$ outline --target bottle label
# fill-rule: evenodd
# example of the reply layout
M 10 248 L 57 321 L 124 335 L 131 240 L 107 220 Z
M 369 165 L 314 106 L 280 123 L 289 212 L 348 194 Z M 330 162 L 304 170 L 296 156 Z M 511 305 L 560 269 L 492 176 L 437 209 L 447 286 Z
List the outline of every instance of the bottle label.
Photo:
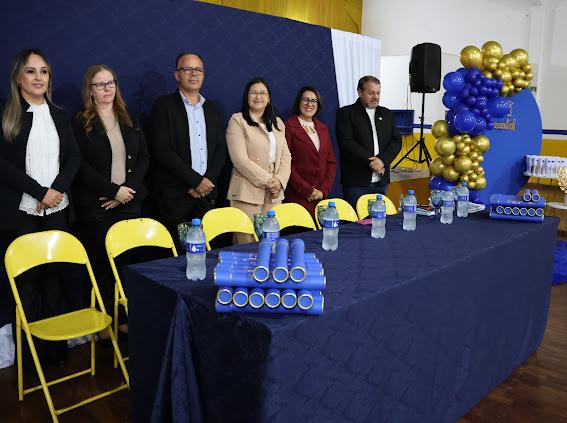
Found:
M 444 200 L 443 203 L 443 207 L 452 208 L 454 208 L 454 201 L 450 200 Z
M 335 229 L 339 227 L 339 220 L 335 220 L 325 219 L 323 221 L 323 226 L 324 228 Z
M 197 253 L 206 253 L 206 244 L 204 243 L 186 243 L 186 251 L 192 254 Z
M 263 234 L 263 238 L 266 239 L 272 240 L 276 240 L 280 238 L 280 236 L 279 232 L 268 232 L 264 231 Z
M 467 195 L 459 195 L 458 197 L 458 201 L 467 202 L 468 202 L 469 198 L 469 196 Z
M 372 211 L 371 214 L 371 218 L 376 219 L 385 219 L 386 217 L 386 212 L 384 211 Z
M 415 213 L 416 211 L 416 206 L 414 205 L 405 205 L 404 203 L 403 208 L 403 212 L 406 213 Z

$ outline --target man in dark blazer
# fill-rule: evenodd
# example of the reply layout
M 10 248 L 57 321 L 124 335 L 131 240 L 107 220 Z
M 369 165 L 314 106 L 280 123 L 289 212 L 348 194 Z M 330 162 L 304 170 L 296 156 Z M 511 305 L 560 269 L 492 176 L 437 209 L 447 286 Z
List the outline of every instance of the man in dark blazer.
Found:
M 394 114 L 388 109 L 379 106 L 381 87 L 380 81 L 372 76 L 365 76 L 358 81 L 358 99 L 354 104 L 340 108 L 337 112 L 336 123 L 336 135 L 340 150 L 341 172 L 341 181 L 343 185 L 343 197 L 355 208 L 356 202 L 361 195 L 373 193 L 386 194 L 387 188 L 390 181 L 390 164 L 400 152 L 402 143 L 400 134 L 395 124 Z
M 215 186 L 225 162 L 226 148 L 225 131 L 215 107 L 200 94 L 205 70 L 201 57 L 194 53 L 182 53 L 177 57 L 175 75 L 179 87 L 172 93 L 158 98 L 155 103 L 151 115 L 149 144 L 153 163 L 153 193 L 159 213 L 177 243 L 178 239 L 177 224 L 201 217 L 214 206 L 218 195 Z

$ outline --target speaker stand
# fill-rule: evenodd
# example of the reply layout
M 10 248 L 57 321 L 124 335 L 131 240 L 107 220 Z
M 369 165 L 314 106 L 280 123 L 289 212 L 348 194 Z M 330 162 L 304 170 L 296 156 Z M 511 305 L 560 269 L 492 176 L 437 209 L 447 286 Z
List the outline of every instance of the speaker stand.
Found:
M 424 117 L 425 97 L 425 93 L 422 93 L 422 104 L 420 120 L 420 138 L 414 144 L 392 167 L 392 169 L 396 168 L 404 159 L 407 159 L 414 162 L 419 164 L 427 161 L 428 166 L 432 159 L 430 154 L 425 143 L 424 132 Z M 410 153 L 417 148 L 419 149 L 419 157 L 417 160 L 409 157 Z

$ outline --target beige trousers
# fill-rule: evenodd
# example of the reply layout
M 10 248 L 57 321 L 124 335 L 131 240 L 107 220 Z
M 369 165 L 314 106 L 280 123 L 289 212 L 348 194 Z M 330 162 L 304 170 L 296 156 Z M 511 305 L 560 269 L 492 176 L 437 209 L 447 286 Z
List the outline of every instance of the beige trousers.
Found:
M 264 214 L 274 206 L 281 203 L 281 201 L 273 202 L 270 191 L 266 190 L 263 204 L 253 204 L 240 201 L 232 200 L 230 202 L 230 206 L 237 208 L 243 211 L 253 222 L 253 214 Z M 254 242 L 254 239 L 252 235 L 240 233 L 233 233 L 233 245 L 243 244 L 247 243 Z

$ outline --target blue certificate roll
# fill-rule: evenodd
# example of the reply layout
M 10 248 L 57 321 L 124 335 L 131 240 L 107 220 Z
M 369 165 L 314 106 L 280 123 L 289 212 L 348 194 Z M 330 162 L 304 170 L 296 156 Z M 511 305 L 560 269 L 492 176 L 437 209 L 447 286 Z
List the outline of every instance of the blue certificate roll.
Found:
M 262 240 L 259 244 L 258 253 L 254 269 L 253 276 L 256 281 L 262 282 L 268 279 L 270 274 L 269 270 L 271 254 L 271 240 Z
M 290 273 L 289 275 L 293 282 L 301 282 L 305 279 L 307 275 L 305 257 L 305 246 L 304 241 L 298 238 L 293 240 L 290 247 L 291 253 L 291 260 Z
M 238 273 L 249 274 L 249 276 L 253 278 L 254 267 L 250 266 L 244 266 L 234 263 L 235 264 L 223 263 L 225 262 L 217 264 L 215 268 L 215 273 L 224 274 L 234 273 Z M 324 274 L 321 264 L 316 264 L 307 266 L 306 275 L 309 276 L 316 276 Z
M 237 306 L 238 307 L 244 307 L 248 302 L 248 298 L 249 292 L 248 288 L 242 287 L 237 287 L 239 288 L 234 288 L 234 291 L 232 299 L 233 300 L 233 304 Z
M 245 272 L 241 270 L 224 269 L 216 267 L 215 272 L 215 286 L 239 286 L 252 288 L 259 287 L 266 289 L 270 288 L 287 289 L 305 289 L 315 291 L 324 290 L 326 285 L 326 277 L 323 275 L 309 275 L 301 282 L 294 282 L 289 279 L 281 283 L 277 282 L 271 278 L 263 282 L 256 281 L 251 275 L 249 271 Z
M 228 251 L 224 250 L 219 252 L 219 261 L 223 261 L 226 259 L 237 257 L 241 260 L 245 260 L 249 261 L 252 260 L 256 261 L 258 254 L 254 252 L 250 252 Z M 305 253 L 305 260 L 316 260 L 318 261 L 314 253 Z
M 260 288 L 253 288 L 250 292 L 249 296 L 248 297 L 248 304 L 252 307 L 257 309 L 263 306 L 265 301 L 264 290 Z
M 499 214 L 492 210 L 491 210 L 488 216 L 492 219 L 499 220 L 507 220 L 524 221 L 541 223 L 544 219 L 544 216 L 531 215 L 525 216 L 521 215 L 515 216 L 513 215 Z M 539 210 L 537 209 L 528 209 L 528 211 L 533 210 Z M 538 209 L 541 210 L 543 209 Z
M 297 294 L 298 301 L 297 302 L 298 307 L 304 310 L 308 310 L 313 306 L 314 302 L 314 296 L 312 291 L 304 290 L 300 290 Z
M 230 304 L 232 301 L 233 293 L 234 291 L 232 287 L 220 287 L 217 293 L 217 301 L 222 304 Z
M 272 288 L 273 289 L 267 289 L 265 292 L 265 298 L 264 302 L 266 306 L 272 309 L 275 308 L 279 307 L 281 303 L 281 298 L 280 291 L 281 290 Z
M 291 289 L 286 289 L 282 291 L 281 296 L 281 303 L 284 308 L 289 309 L 296 307 L 297 303 L 297 295 L 295 290 Z
M 265 305 L 263 307 L 256 309 L 248 305 L 242 307 L 238 307 L 233 304 L 224 305 L 216 301 L 215 306 L 216 311 L 220 313 L 230 313 L 234 312 L 249 313 L 281 314 L 292 314 L 315 315 L 321 315 L 324 310 L 324 296 L 319 293 L 314 295 L 314 299 L 312 307 L 307 310 L 303 310 L 298 306 L 289 309 L 284 307 L 281 305 L 275 308 L 271 308 Z
M 276 243 L 275 259 L 274 259 L 272 275 L 273 279 L 277 282 L 284 282 L 289 278 L 288 264 L 289 242 L 285 239 L 279 239 Z

